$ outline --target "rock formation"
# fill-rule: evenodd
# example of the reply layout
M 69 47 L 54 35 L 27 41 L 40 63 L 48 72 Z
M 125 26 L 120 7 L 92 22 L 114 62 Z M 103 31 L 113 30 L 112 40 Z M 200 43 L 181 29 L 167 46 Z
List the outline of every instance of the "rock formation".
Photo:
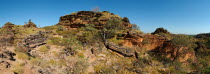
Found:
M 169 34 L 171 33 L 166 30 L 167 29 L 162 28 L 158 28 L 155 30 L 156 31 L 151 34 Z
M 177 60 L 181 62 L 184 62 L 188 60 L 189 59 L 195 60 L 195 52 L 190 52 L 190 49 L 186 47 L 179 48 L 174 46 L 175 45 L 172 45 L 168 39 L 164 36 L 152 35 L 144 34 L 140 34 L 132 33 L 128 32 L 126 36 L 124 37 L 124 41 L 123 46 L 131 47 L 131 48 L 136 46 L 142 48 L 144 48 L 146 51 L 155 52 L 155 54 L 158 54 L 163 55 L 172 60 L 176 58 L 175 57 L 178 55 L 176 53 L 180 53 L 179 56 L 183 56 L 182 57 L 178 57 Z M 135 50 L 138 51 L 140 50 Z M 167 33 L 166 31 L 165 33 Z
M 13 25 L 15 24 L 8 22 L 1 28 L 8 29 L 13 29 L 11 28 L 15 26 Z
M 13 33 L 3 34 L 1 32 L 0 37 L 0 47 L 12 46 L 11 45 L 13 44 L 14 38 L 15 37 Z
M 47 39 L 47 35 L 46 34 L 50 32 L 47 32 L 39 31 L 37 34 L 31 35 L 28 37 L 27 37 L 23 40 L 23 44 L 21 45 L 25 45 L 23 46 L 30 48 L 34 48 L 40 45 L 45 44 L 45 40 Z
M 14 57 L 16 54 L 10 51 L 6 50 L 0 50 L 0 65 L 1 67 L 0 68 L 3 68 L 9 69 L 11 66 L 11 61 L 15 61 L 16 59 Z M 0 69 L 0 70 L 1 70 L 2 69 Z
M 37 28 L 36 24 L 34 24 L 30 19 L 27 24 L 23 25 L 25 28 L 33 27 Z
M 113 43 L 109 43 L 106 47 L 114 52 L 119 53 L 119 54 L 124 56 L 125 57 L 131 57 L 135 56 L 135 51 L 132 49 L 131 49 L 120 47 L 117 45 Z
M 133 33 L 128 32 L 128 33 L 124 38 L 124 45 L 130 47 L 131 47 L 135 46 L 144 47 L 148 50 L 156 49 L 157 48 L 163 45 L 163 44 L 166 40 L 167 42 L 166 37 L 159 36 L 155 35 L 139 34 Z
M 68 28 L 79 28 L 83 26 L 85 26 L 85 24 L 93 24 L 97 27 L 100 27 L 100 24 L 105 24 L 107 20 L 108 21 L 111 18 L 120 18 L 123 22 L 122 26 L 123 25 L 131 28 L 132 25 L 130 23 L 128 18 L 127 17 L 123 18 L 123 19 L 116 15 L 114 15 L 114 14 L 107 11 L 100 12 L 86 11 L 80 11 L 77 13 L 73 13 L 69 15 L 67 15 L 60 17 L 60 20 L 58 24 L 56 25 L 62 25 L 67 27 Z

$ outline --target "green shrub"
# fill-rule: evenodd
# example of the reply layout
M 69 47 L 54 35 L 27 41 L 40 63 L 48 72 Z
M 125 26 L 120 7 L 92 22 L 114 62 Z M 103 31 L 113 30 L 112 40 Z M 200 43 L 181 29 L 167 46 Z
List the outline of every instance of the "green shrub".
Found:
M 82 47 L 81 43 L 74 37 L 66 38 L 52 37 L 54 38 L 50 38 L 50 39 L 52 42 L 52 43 L 56 45 L 63 46 L 74 49 L 81 49 Z
M 57 26 L 55 25 L 53 26 L 47 26 L 42 28 L 46 30 L 49 31 L 56 30 L 57 28 Z
M 25 63 L 15 63 L 13 67 L 12 66 L 12 71 L 19 74 L 24 74 L 24 69 Z
M 41 46 L 39 50 L 40 52 L 47 53 L 49 51 L 48 47 L 44 45 L 45 46 Z
M 66 66 L 66 61 L 61 59 L 62 60 L 58 60 L 57 63 L 58 66 Z
M 52 52 L 53 56 L 55 57 L 59 57 L 61 54 L 59 52 L 53 51 Z
M 80 58 L 84 58 L 84 54 L 82 53 L 77 53 L 78 57 Z
M 30 58 L 30 64 L 34 65 L 39 66 L 40 62 L 41 64 L 42 59 L 38 58 Z
M 56 65 L 57 63 L 57 61 L 53 59 L 52 59 L 48 61 L 48 64 L 51 65 Z
M 194 52 L 194 50 L 197 46 L 195 43 L 195 39 L 193 37 L 185 35 L 176 35 L 173 37 L 174 38 L 169 41 L 173 44 L 172 45 L 178 50 L 174 50 L 176 51 L 175 59 L 174 57 L 173 61 L 177 60 L 177 58 L 182 56 L 183 57 L 182 53 L 183 54 L 190 52 Z M 183 47 L 187 48 L 185 47 L 189 48 L 186 50 L 182 50 L 182 52 L 179 51 L 179 49 L 183 48 Z
M 89 63 L 88 65 L 87 61 L 84 60 L 80 60 L 78 61 L 74 64 L 73 68 L 70 68 L 73 73 L 74 74 L 84 74 L 86 72 L 86 68 L 87 70 Z
M 18 59 L 24 60 L 28 60 L 29 58 L 29 56 L 25 53 L 21 52 L 17 52 L 16 55 Z
M 137 74 L 134 72 L 130 71 L 126 69 L 121 69 L 116 73 L 121 74 Z
M 100 43 L 101 41 L 101 37 L 99 33 L 99 29 L 98 31 L 95 27 L 94 29 L 94 25 L 92 24 L 86 24 L 86 26 L 79 29 L 78 28 L 79 32 L 75 35 L 78 41 L 80 41 L 80 42 L 83 46 L 90 45 L 94 45 L 96 43 Z
M 114 37 L 110 39 L 108 39 L 109 42 L 113 42 L 120 45 L 122 44 L 123 40 L 117 39 L 117 36 Z
M 142 43 L 145 44 L 150 44 L 152 42 L 150 40 L 145 38 L 146 39 L 143 39 Z
M 116 73 L 114 69 L 111 68 L 111 67 L 104 64 L 102 63 L 100 63 L 94 66 L 94 70 L 96 74 L 107 74 L 111 73 L 115 74 Z
M 47 44 L 52 45 L 53 45 L 53 44 L 52 40 L 47 40 Z
M 203 74 L 210 74 L 210 67 L 208 68 L 203 70 L 202 73 Z

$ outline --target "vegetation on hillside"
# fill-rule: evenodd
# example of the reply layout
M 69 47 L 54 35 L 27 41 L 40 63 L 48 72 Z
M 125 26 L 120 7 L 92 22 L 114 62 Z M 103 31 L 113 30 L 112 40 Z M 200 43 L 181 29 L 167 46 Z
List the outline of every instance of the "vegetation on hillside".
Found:
M 60 18 L 68 22 L 63 25 L 63 21 L 59 24 L 45 27 L 41 28 L 37 28 L 35 24 L 30 21 L 24 26 L 20 25 L 15 25 L 11 23 L 6 23 L 5 26 L 0 29 L 0 43 L 1 47 L 0 54 L 0 71 L 5 69 L 5 72 L 11 72 L 20 74 L 35 73 L 41 73 L 72 74 L 81 74 L 86 73 L 101 74 L 105 74 L 109 73 L 114 74 L 131 74 L 150 73 L 154 74 L 163 73 L 163 74 L 168 73 L 201 73 L 208 74 L 210 71 L 209 48 L 210 38 L 209 34 L 200 34 L 195 36 L 191 36 L 178 34 L 173 34 L 169 32 L 163 28 L 158 28 L 154 33 L 150 34 L 146 34 L 139 30 L 139 28 L 136 24 L 132 24 L 132 27 L 128 26 L 131 22 L 126 18 L 122 18 L 117 15 L 107 12 L 99 12 L 99 9 L 93 9 L 94 16 L 99 13 L 103 15 L 97 18 L 95 17 L 91 18 L 91 23 L 85 23 L 88 19 L 83 15 L 79 15 L 77 12 L 69 15 L 77 15 L 81 17 L 72 17 L 75 19 L 80 20 L 80 24 L 76 24 L 85 26 L 80 26 L 75 29 L 69 21 L 67 21 L 71 18 L 65 18 L 71 16 L 67 15 Z M 92 23 L 94 19 L 101 20 L 96 24 Z M 90 10 L 89 12 L 82 12 L 85 14 L 93 14 Z M 73 25 L 74 27 L 77 21 L 73 21 Z M 86 18 L 85 21 L 81 19 L 82 18 Z

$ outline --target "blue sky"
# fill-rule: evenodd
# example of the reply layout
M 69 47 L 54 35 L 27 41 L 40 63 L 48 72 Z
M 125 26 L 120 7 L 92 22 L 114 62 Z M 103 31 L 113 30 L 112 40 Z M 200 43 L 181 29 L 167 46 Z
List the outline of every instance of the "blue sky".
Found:
M 59 17 L 64 15 L 83 10 L 90 10 L 96 7 L 99 7 L 101 11 L 109 11 L 116 14 L 120 15 L 122 17 L 128 17 L 133 24 L 137 24 L 143 32 L 147 33 L 152 32 L 157 28 L 159 27 L 163 27 L 167 29 L 171 32 L 173 33 L 186 34 L 191 34 L 206 33 L 210 32 L 210 0 L 0 0 L 0 24 L 1 26 L 5 24 L 7 22 L 11 22 L 18 25 L 22 25 L 30 19 L 36 24 L 40 27 L 53 25 L 59 22 Z

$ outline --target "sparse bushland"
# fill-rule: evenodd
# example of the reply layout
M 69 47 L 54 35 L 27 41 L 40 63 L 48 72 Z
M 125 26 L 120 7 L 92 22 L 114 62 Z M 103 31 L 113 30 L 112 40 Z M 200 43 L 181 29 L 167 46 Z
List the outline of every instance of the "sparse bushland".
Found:
M 210 72 L 210 68 L 207 68 L 203 70 L 202 73 L 207 74 L 209 74 Z
M 29 62 L 31 62 L 29 63 L 35 66 L 39 66 L 42 61 L 42 59 L 38 57 L 33 58 L 31 57 Z
M 25 60 L 29 60 L 29 55 L 27 53 L 21 52 L 16 51 L 16 55 L 18 59 Z
M 54 45 L 63 46 L 75 49 L 83 49 L 80 47 L 82 47 L 81 43 L 75 38 L 73 37 L 67 38 L 63 38 L 55 37 L 50 39 Z
M 24 68 L 25 64 L 23 63 L 16 63 L 12 70 L 14 73 L 23 74 L 24 72 Z
M 181 54 L 180 53 L 180 49 L 184 49 L 182 48 L 186 47 L 192 51 L 194 51 L 195 47 L 197 47 L 195 43 L 195 39 L 192 37 L 185 35 L 176 35 L 173 37 L 174 38 L 170 40 L 172 44 L 176 47 L 177 47 L 176 54 L 175 58 L 172 60 L 176 60 Z M 190 52 L 188 51 L 190 50 L 186 51 L 186 52 Z
M 193 37 L 185 35 L 176 35 L 172 38 L 174 39 L 171 39 L 171 43 L 176 47 L 196 47 L 194 43 L 195 41 L 195 39 Z
M 105 12 L 90 12 L 82 11 L 84 12 L 74 13 L 61 17 L 61 25 L 56 25 L 40 28 L 30 27 L 26 27 L 19 25 L 14 25 L 11 23 L 6 23 L 10 25 L 0 29 L 1 35 L 1 39 L 6 39 L 5 36 L 7 36 L 11 33 L 14 38 L 11 41 L 11 47 L 3 48 L 0 51 L 0 55 L 4 54 L 0 58 L 3 58 L 4 63 L 7 62 L 6 66 L 11 68 L 7 68 L 7 70 L 17 73 L 36 73 L 47 74 L 51 73 L 60 74 L 80 74 L 87 73 L 106 74 L 110 73 L 117 74 L 134 74 L 149 73 L 153 74 L 164 73 L 162 74 L 179 73 L 181 74 L 186 73 L 209 73 L 210 61 L 208 45 L 209 45 L 210 41 L 208 35 L 201 35 L 201 37 L 196 37 L 192 36 L 184 35 L 173 34 L 162 28 L 159 28 L 155 34 L 146 34 L 139 30 L 138 26 L 134 24 L 130 27 L 127 25 L 131 25 L 128 18 L 122 18 L 117 15 L 104 11 Z M 41 36 L 36 34 L 39 33 L 39 31 L 50 32 L 46 34 L 47 38 L 39 45 L 35 47 L 24 47 L 28 44 L 24 44 L 26 38 L 29 42 L 39 41 Z M 15 56 L 7 52 L 3 52 L 3 50 L 10 50 L 16 54 Z M 130 53 L 134 55 L 128 57 L 121 55 L 124 53 Z M 115 51 L 108 48 L 109 43 L 113 43 L 112 48 L 116 49 Z M 8 57 L 14 56 L 15 60 L 8 60 L 9 58 L 5 58 L 5 56 Z M 184 62 L 179 62 L 178 58 L 184 58 Z M 35 37 L 27 39 L 29 35 L 30 36 L 35 34 Z M 158 53 L 151 52 L 151 51 L 157 49 Z M 0 69 L 3 69 L 1 65 L 2 61 L 0 59 Z M 197 55 L 185 56 L 187 54 L 195 54 Z M 74 27 L 72 28 L 68 26 L 76 25 L 76 28 Z M 201 49 L 205 49 L 203 52 L 199 50 Z M 203 47 L 207 45 L 207 49 Z M 196 48 L 200 51 L 200 52 L 197 52 Z M 5 43 L 3 40 L 1 44 Z M 191 58 L 195 56 L 195 59 Z M 78 25 L 83 25 L 81 26 L 77 26 Z M 198 42 L 202 44 L 196 43 Z

